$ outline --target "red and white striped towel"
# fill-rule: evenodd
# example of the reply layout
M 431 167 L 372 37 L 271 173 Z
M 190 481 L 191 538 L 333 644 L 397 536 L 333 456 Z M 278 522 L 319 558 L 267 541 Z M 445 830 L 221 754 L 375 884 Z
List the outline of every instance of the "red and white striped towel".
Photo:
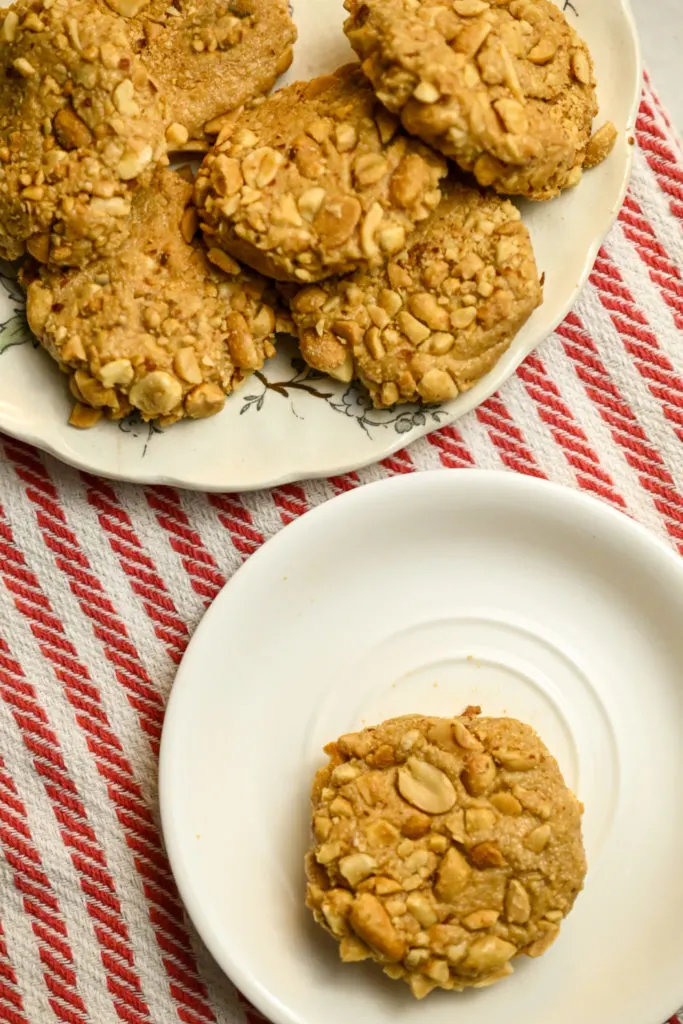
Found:
M 205 495 L 109 483 L 71 470 L 16 441 L 0 438 L 0 749 L 0 1020 L 12 1024 L 115 1024 L 202 1024 L 261 1020 L 214 965 L 185 917 L 162 846 L 157 803 L 157 758 L 164 707 L 178 662 L 201 615 L 237 566 L 283 525 L 342 490 L 385 476 L 439 466 L 503 468 L 542 477 L 593 493 L 649 527 L 683 553 L 683 155 L 657 98 L 646 83 L 638 124 L 634 178 L 623 212 L 600 254 L 589 284 L 569 317 L 497 394 L 463 421 L 360 473 L 248 495 Z

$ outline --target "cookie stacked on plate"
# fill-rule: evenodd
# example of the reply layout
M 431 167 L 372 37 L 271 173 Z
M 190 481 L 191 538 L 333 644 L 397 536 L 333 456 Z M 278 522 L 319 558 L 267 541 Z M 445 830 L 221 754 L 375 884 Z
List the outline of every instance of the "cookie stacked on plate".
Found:
M 20 0 L 0 15 L 0 258 L 26 260 L 20 277 L 27 290 L 27 315 L 31 328 L 68 376 L 75 403 L 70 422 L 79 427 L 92 426 L 103 414 L 118 419 L 137 409 L 144 419 L 169 424 L 183 417 L 202 418 L 222 409 L 227 394 L 274 352 L 276 305 L 272 287 L 255 273 L 227 273 L 210 263 L 196 232 L 191 182 L 168 169 L 169 153 L 208 150 L 212 118 L 267 91 L 291 62 L 295 32 L 286 0 L 87 0 Z
M 347 0 L 346 34 L 363 63 L 340 69 L 335 75 L 286 89 L 227 123 L 198 175 L 196 197 L 207 243 L 282 282 L 305 361 L 342 381 L 360 380 L 379 408 L 412 401 L 437 402 L 452 399 L 475 383 L 495 364 L 543 297 L 528 232 L 506 194 L 546 200 L 579 183 L 583 170 L 606 156 L 617 134 L 611 125 L 591 136 L 597 105 L 592 61 L 587 48 L 550 0 Z
M 541 288 L 528 233 L 506 193 L 544 200 L 579 182 L 581 172 L 607 155 L 616 135 L 611 125 L 590 136 L 597 107 L 591 58 L 584 44 L 549 0 L 347 0 L 346 32 L 362 62 L 263 97 L 290 62 L 295 31 L 284 0 L 226 0 L 221 4 L 179 0 L 19 0 L 0 21 L 0 88 L 5 96 L 0 133 L 0 257 L 30 257 L 24 272 L 30 326 L 68 374 L 77 404 L 71 422 L 80 427 L 136 410 L 163 425 L 220 411 L 227 393 L 274 352 L 275 329 L 286 304 L 306 362 L 344 382 L 361 381 L 377 406 L 455 398 L 491 368 L 542 298 Z M 166 168 L 169 152 L 206 152 L 193 189 Z

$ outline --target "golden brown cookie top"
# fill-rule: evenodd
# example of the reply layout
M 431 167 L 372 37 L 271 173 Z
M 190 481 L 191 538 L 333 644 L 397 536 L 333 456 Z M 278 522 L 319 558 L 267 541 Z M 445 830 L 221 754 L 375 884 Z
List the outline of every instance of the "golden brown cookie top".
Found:
M 128 20 L 128 29 L 135 49 L 165 96 L 169 123 L 184 129 L 191 138 L 202 138 L 205 123 L 269 91 L 277 79 L 291 64 L 296 29 L 290 15 L 287 0 L 174 0 L 169 5 L 168 0 L 107 0 L 110 7 Z M 175 126 L 168 141 L 177 146 L 183 133 Z
M 457 161 L 463 169 L 473 172 L 481 184 L 502 192 L 546 200 L 578 182 L 597 109 L 593 65 L 588 49 L 551 0 L 382 0 L 345 0 L 350 13 L 345 30 L 383 104 L 400 115 L 406 128 Z
M 357 377 L 367 386 L 377 407 L 412 401 L 436 402 L 450 399 L 470 387 L 493 366 L 543 296 L 529 236 L 513 203 L 450 180 L 444 187 L 445 198 L 433 214 L 410 236 L 407 247 L 383 267 L 359 270 L 347 277 L 336 278 L 303 288 L 289 300 L 304 359 L 314 367 L 346 382 Z
M 332 75 L 288 87 L 244 112 L 225 128 L 215 149 L 206 157 L 196 183 L 196 195 L 209 244 L 218 245 L 236 258 L 277 279 L 307 282 L 352 270 L 361 265 L 378 265 L 403 248 L 410 231 L 434 209 L 440 200 L 439 181 L 445 174 L 445 161 L 419 142 L 404 135 L 395 119 L 377 101 L 358 65 L 348 65 Z
M 326 747 L 330 762 L 316 774 L 312 795 L 314 846 L 307 859 L 307 902 L 318 922 L 340 942 L 340 957 L 347 961 L 378 959 L 390 977 L 405 980 L 419 999 L 436 987 L 455 990 L 490 984 L 512 973 L 511 959 L 522 953 L 539 957 L 555 939 L 582 886 L 587 868 L 581 834 L 581 805 L 566 786 L 556 762 L 531 728 L 513 719 L 477 718 L 468 715 L 452 719 L 406 716 L 343 737 Z
M 92 257 L 116 250 L 127 236 L 133 186 L 148 182 L 157 164 L 166 160 L 163 108 L 153 82 L 129 45 L 124 23 L 111 13 L 103 13 L 93 0 L 21 0 L 0 13 L 0 257 L 13 260 L 23 255 L 26 248 L 41 262 L 80 266 Z
M 202 418 L 220 411 L 229 392 L 274 353 L 275 310 L 266 297 L 266 282 L 256 274 L 241 271 L 237 264 L 225 265 L 226 272 L 211 263 L 198 240 L 192 241 L 197 228 L 197 214 L 191 203 L 192 185 L 173 171 L 159 171 L 152 184 L 134 195 L 130 242 L 119 254 L 93 262 L 81 271 L 42 271 L 27 289 L 27 314 L 30 326 L 49 353 L 71 373 L 71 389 L 79 404 L 71 421 L 78 426 L 92 425 L 99 417 L 84 407 L 93 407 L 116 419 L 137 408 L 145 420 L 159 419 L 166 426 L 182 417 Z

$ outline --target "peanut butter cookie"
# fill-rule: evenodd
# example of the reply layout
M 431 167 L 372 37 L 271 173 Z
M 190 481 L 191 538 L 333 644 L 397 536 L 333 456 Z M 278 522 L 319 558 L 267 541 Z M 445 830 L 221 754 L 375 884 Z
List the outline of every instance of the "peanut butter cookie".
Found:
M 192 240 L 197 227 L 196 211 L 190 204 L 193 186 L 173 171 L 162 170 L 148 188 L 139 190 L 134 197 L 130 242 L 120 254 L 93 262 L 82 271 L 50 271 L 43 268 L 27 290 L 27 315 L 30 326 L 48 352 L 70 376 L 71 390 L 77 401 L 70 423 L 82 427 L 94 425 L 103 413 L 116 420 L 136 408 L 145 420 L 157 420 L 166 426 L 183 417 L 203 418 L 221 411 L 226 395 L 274 353 L 275 311 L 265 297 L 266 281 L 219 258 L 220 268 L 211 264 L 199 242 Z
M 549 199 L 580 180 L 597 106 L 593 65 L 588 48 L 567 22 L 562 12 L 548 0 L 397 0 L 345 0 L 350 13 L 345 30 L 383 104 L 400 115 L 405 127 L 474 173 L 479 183 L 503 193 L 524 195 L 534 199 Z M 617 133 L 610 124 L 612 144 Z
M 289 301 L 303 356 L 310 365 L 344 382 L 358 377 L 369 390 L 376 407 L 388 407 L 400 402 L 438 402 L 451 399 L 474 385 L 495 364 L 543 297 L 529 235 L 513 203 L 450 180 L 444 188 L 445 197 L 435 212 L 409 238 L 408 246 L 386 265 L 302 288 Z
M 82 266 L 90 259 L 116 250 L 127 238 L 133 186 L 148 183 L 157 164 L 167 162 L 163 110 L 156 87 L 130 46 L 123 21 L 111 13 L 103 13 L 93 0 L 22 0 L 0 13 L 0 257 L 13 261 L 29 251 L 37 260 L 55 265 Z
M 276 80 L 291 64 L 296 31 L 290 16 L 287 0 L 174 0 L 169 4 L 168 0 L 107 0 L 111 8 L 127 19 L 132 41 L 147 69 L 160 86 L 165 97 L 170 125 L 169 142 L 176 147 L 186 142 L 188 137 L 202 138 L 205 123 L 271 89 Z
M 314 845 L 306 860 L 308 882 L 306 900 L 316 919 L 339 943 L 341 959 L 349 962 L 372 958 L 381 964 L 389 977 L 406 981 L 418 999 L 437 987 L 452 990 L 487 986 L 512 973 L 512 960 L 521 953 L 537 958 L 552 944 L 584 883 L 586 863 L 581 834 L 582 807 L 566 786 L 556 762 L 530 727 L 511 719 L 476 718 L 468 714 L 452 720 L 408 715 L 344 737 L 326 747 L 330 762 L 316 774 L 312 794 Z
M 223 131 L 216 148 L 207 157 L 197 179 L 196 196 L 208 245 L 217 246 L 261 272 L 280 280 L 311 282 L 358 267 L 378 265 L 403 248 L 409 232 L 435 208 L 440 199 L 439 181 L 446 173 L 445 162 L 420 142 L 403 135 L 396 120 L 377 101 L 358 65 L 347 65 L 331 75 L 282 89 L 261 104 L 247 110 Z

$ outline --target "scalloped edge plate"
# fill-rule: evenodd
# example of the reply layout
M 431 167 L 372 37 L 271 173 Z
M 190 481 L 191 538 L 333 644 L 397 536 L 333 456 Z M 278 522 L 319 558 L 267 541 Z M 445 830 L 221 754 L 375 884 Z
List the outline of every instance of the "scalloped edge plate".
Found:
M 33 444 L 76 468 L 112 478 L 141 483 L 157 483 L 207 491 L 252 490 L 296 480 L 341 474 L 381 459 L 432 430 L 455 421 L 492 395 L 528 355 L 565 317 L 586 281 L 598 251 L 623 202 L 629 182 L 634 148 L 629 142 L 634 130 L 641 88 L 640 52 L 634 20 L 627 0 L 558 0 L 589 45 L 595 59 L 600 107 L 597 124 L 610 118 L 620 133 L 611 158 L 586 175 L 578 188 L 547 204 L 519 203 L 533 240 L 539 269 L 545 273 L 545 299 L 493 370 L 470 391 L 439 407 L 374 411 L 363 391 L 305 371 L 292 342 L 282 344 L 278 355 L 229 399 L 221 415 L 206 421 L 182 422 L 166 432 L 132 419 L 117 424 L 104 421 L 87 432 L 68 426 L 69 402 L 64 379 L 53 362 L 33 345 L 22 315 L 23 299 L 9 273 L 0 279 L 0 430 Z M 349 59 L 350 49 L 342 31 L 343 11 L 341 0 L 293 0 L 294 16 L 299 32 L 294 62 L 281 84 L 330 71 Z

